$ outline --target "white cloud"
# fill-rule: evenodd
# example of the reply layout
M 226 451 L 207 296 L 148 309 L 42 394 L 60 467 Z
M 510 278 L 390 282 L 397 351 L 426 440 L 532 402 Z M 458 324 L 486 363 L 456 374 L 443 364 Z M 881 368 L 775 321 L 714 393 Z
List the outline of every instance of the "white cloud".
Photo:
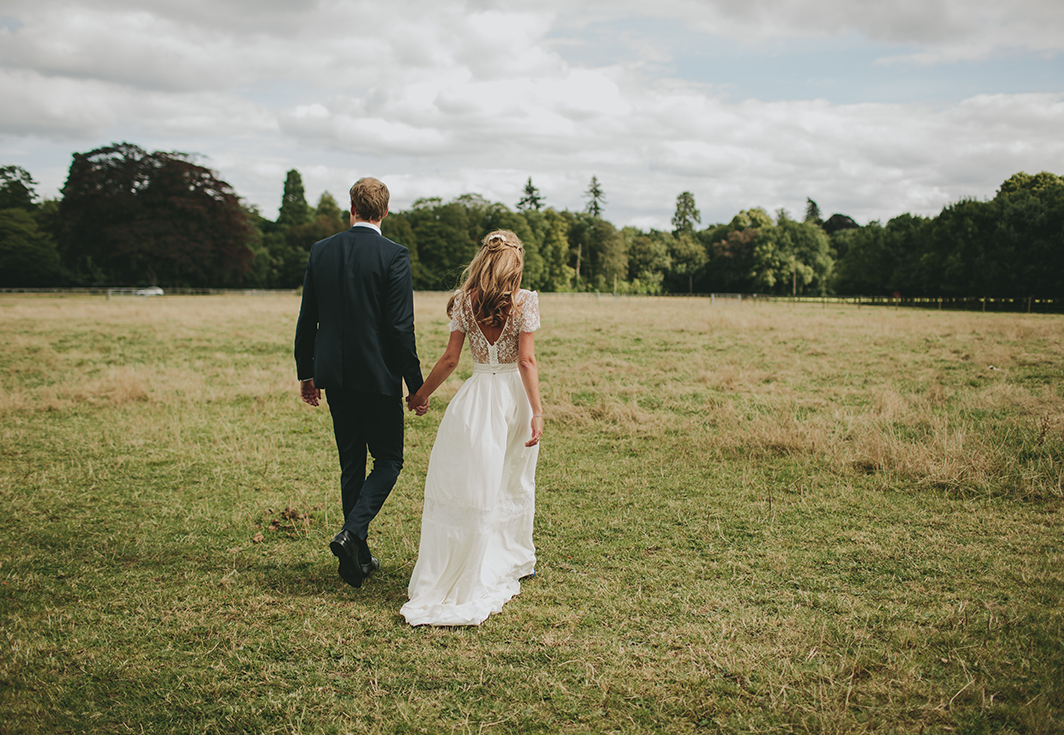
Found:
M 707 38 L 778 39 L 853 33 L 895 44 L 896 56 L 925 63 L 983 57 L 1014 48 L 1059 53 L 1064 5 L 1025 0 L 1003 7 L 987 1 L 932 0 L 866 3 L 835 0 L 615 2 L 525 4 L 513 2 L 434 3 L 423 0 L 387 4 L 330 0 L 292 2 L 108 0 L 92 3 L 16 0 L 3 12 L 15 20 L 0 25 L 0 154 L 34 172 L 33 156 L 43 138 L 79 151 L 124 138 L 147 148 L 198 151 L 243 195 L 273 217 L 286 169 L 301 170 L 312 202 L 326 188 L 342 201 L 352 179 L 369 172 L 387 179 L 399 209 L 422 197 L 476 193 L 514 205 L 529 175 L 554 207 L 582 208 L 589 177 L 598 175 L 608 195 L 607 215 L 617 223 L 667 228 L 677 194 L 692 190 L 707 222 L 727 219 L 751 205 L 800 211 L 809 195 L 827 212 L 842 211 L 864 221 L 910 211 L 927 214 L 964 195 L 987 196 L 1015 170 L 1064 170 L 1064 99 L 1059 93 L 976 95 L 956 104 L 834 104 L 826 100 L 728 102 L 709 86 L 661 75 L 670 57 L 670 37 L 653 23 L 681 21 Z M 644 51 L 634 62 L 576 63 L 567 53 L 592 21 L 626 14 L 640 21 L 628 43 Z
M 277 127 L 272 115 L 253 103 L 235 96 L 208 91 L 175 94 L 155 91 L 146 92 L 99 80 L 84 80 L 47 76 L 24 70 L 9 71 L 0 68 L 0 98 L 5 99 L 0 111 L 0 130 L 7 135 L 31 134 L 38 137 L 80 140 L 92 140 L 118 127 L 147 136 L 215 136 L 224 134 L 240 136 L 253 131 L 273 130 Z
M 669 18 L 708 35 L 736 39 L 755 44 L 782 38 L 811 38 L 855 32 L 869 39 L 916 47 L 912 53 L 901 54 L 896 58 L 928 63 L 985 58 L 1004 51 L 1022 50 L 1047 54 L 1064 52 L 1064 4 L 1047 0 L 1014 0 L 1005 4 L 999 0 L 899 0 L 856 2 L 849 0 L 659 0 L 651 6 L 636 0 L 598 0 L 581 4 L 567 23 L 573 29 L 600 20 L 631 16 L 649 19 Z
M 99 134 L 117 122 L 116 113 L 107 102 L 108 85 L 92 80 L 50 79 L 32 71 L 0 69 L 0 98 L 5 102 L 0 108 L 0 128 L 7 136 L 39 135 L 63 138 L 74 138 Z
M 227 55 L 223 40 L 203 29 L 182 27 L 143 11 L 106 15 L 98 11 L 75 7 L 58 8 L 45 6 L 40 12 L 23 16 L 24 24 L 16 33 L 7 33 L 0 48 L 0 60 L 9 68 L 31 69 L 43 75 L 114 82 L 150 89 L 187 90 L 206 87 L 215 88 L 234 70 L 227 64 L 218 69 L 219 57 Z

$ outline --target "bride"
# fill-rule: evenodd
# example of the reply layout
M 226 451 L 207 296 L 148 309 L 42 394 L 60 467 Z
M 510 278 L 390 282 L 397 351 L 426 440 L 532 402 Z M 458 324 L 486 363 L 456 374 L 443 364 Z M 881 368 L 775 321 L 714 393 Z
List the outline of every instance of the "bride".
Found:
M 466 336 L 474 359 L 474 371 L 447 406 L 430 456 L 418 556 L 408 588 L 409 600 L 400 611 L 410 625 L 478 625 L 520 591 L 520 579 L 534 574 L 535 550 L 532 540 L 536 464 L 543 422 L 533 335 L 540 324 L 537 293 L 520 288 L 523 265 L 523 244 L 512 231 L 498 230 L 485 236 L 482 246 L 465 271 L 462 286 L 449 301 L 450 337 L 446 350 L 420 389 L 408 398 L 408 408 L 423 415 L 431 395 L 456 368 Z

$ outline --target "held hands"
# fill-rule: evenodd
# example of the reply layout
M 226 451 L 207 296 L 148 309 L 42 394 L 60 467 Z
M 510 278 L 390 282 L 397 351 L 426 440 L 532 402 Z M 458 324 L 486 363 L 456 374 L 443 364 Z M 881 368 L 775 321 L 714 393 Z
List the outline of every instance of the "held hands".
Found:
M 319 405 L 321 393 L 320 389 L 316 388 L 312 378 L 305 381 L 301 381 L 300 386 L 300 391 L 301 399 L 307 404 L 315 407 Z
M 418 416 L 423 416 L 427 413 L 429 406 L 429 398 L 421 396 L 420 392 L 410 395 L 406 398 L 408 410 L 413 411 Z
M 531 447 L 538 444 L 543 433 L 543 419 L 542 415 L 534 415 L 531 422 L 532 437 L 530 441 L 526 442 L 525 447 Z

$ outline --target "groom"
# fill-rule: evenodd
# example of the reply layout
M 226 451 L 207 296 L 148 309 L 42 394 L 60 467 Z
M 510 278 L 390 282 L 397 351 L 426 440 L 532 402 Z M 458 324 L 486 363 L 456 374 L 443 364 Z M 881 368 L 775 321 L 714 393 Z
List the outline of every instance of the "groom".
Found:
M 379 565 L 367 545 L 368 527 L 385 502 L 403 466 L 403 429 L 402 380 L 412 395 L 424 383 L 415 344 L 410 257 L 406 248 L 383 237 L 379 226 L 388 212 L 389 190 L 375 178 L 361 178 L 350 190 L 352 228 L 312 245 L 304 283 L 295 339 L 295 356 L 302 400 L 312 406 L 318 406 L 322 388 L 326 391 L 341 467 L 341 493 L 345 523 L 329 546 L 339 560 L 339 576 L 356 589 Z M 366 476 L 367 448 L 374 461 L 372 471 Z

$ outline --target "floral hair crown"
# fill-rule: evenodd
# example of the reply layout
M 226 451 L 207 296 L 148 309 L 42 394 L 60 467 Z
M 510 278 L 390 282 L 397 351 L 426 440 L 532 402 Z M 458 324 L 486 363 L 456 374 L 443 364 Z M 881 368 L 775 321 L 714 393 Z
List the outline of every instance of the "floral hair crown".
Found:
M 485 244 L 493 249 L 496 249 L 502 247 L 510 247 L 514 249 L 521 250 L 521 245 L 507 239 L 506 236 L 500 233 L 493 233 L 487 237 Z

